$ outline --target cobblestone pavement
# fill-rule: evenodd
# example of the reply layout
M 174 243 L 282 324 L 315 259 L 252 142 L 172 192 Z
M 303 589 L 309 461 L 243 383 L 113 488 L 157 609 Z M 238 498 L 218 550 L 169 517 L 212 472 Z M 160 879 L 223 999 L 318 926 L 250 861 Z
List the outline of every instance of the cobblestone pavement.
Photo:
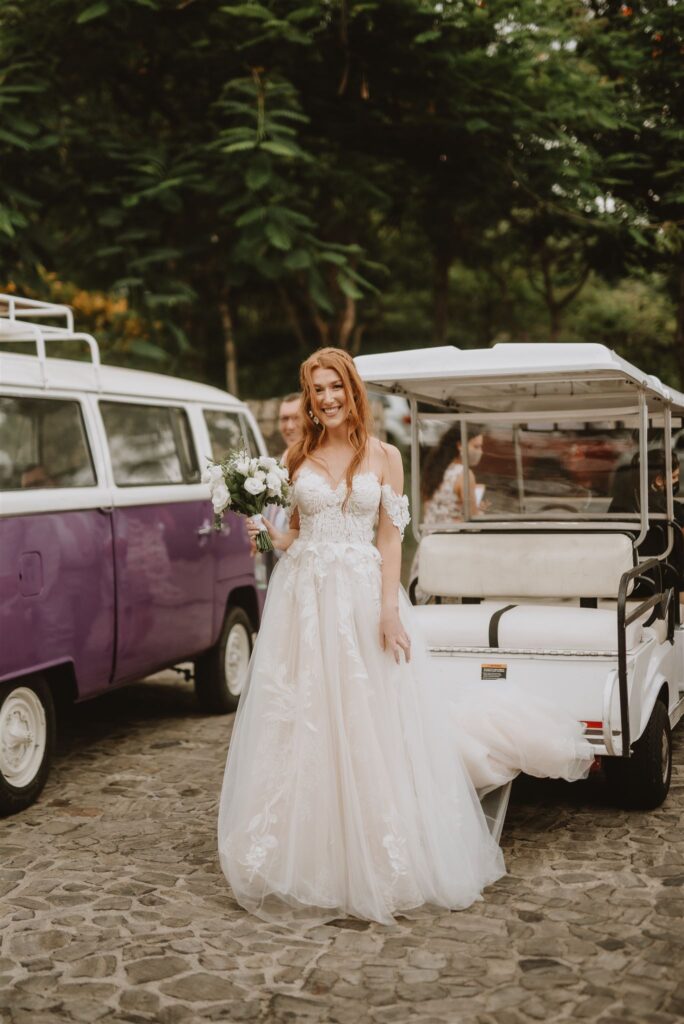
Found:
M 50 782 L 37 806 L 0 824 L 0 1024 L 50 1024 L 54 1022 L 327 1021 L 348 1024 L 411 1022 L 426 1024 L 526 1024 L 531 1021 L 674 1022 L 684 1019 L 684 730 L 678 730 L 674 787 L 665 808 L 650 814 L 628 814 L 607 806 L 599 779 L 574 785 L 518 781 L 503 839 L 509 874 L 468 911 L 401 919 L 395 929 L 347 920 L 296 934 L 249 918 L 233 901 L 218 868 L 215 850 L 215 812 L 231 718 L 208 718 L 197 713 L 190 686 L 169 674 L 73 709 Z

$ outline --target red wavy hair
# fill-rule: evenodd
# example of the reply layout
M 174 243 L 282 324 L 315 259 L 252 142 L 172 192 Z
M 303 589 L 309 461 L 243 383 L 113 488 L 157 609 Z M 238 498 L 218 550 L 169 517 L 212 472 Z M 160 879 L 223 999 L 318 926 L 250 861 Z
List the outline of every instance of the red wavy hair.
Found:
M 349 411 L 347 426 L 349 442 L 354 452 L 346 472 L 347 494 L 351 493 L 353 476 L 365 457 L 373 423 L 368 395 L 351 356 L 343 348 L 325 347 L 316 351 L 301 364 L 300 371 L 302 436 L 287 451 L 287 463 L 291 480 L 307 458 L 315 458 L 315 452 L 320 446 L 325 436 L 326 429 L 323 423 L 315 424 L 309 413 L 315 413 L 317 405 L 313 380 L 313 374 L 316 369 L 329 369 L 337 373 L 342 382 Z

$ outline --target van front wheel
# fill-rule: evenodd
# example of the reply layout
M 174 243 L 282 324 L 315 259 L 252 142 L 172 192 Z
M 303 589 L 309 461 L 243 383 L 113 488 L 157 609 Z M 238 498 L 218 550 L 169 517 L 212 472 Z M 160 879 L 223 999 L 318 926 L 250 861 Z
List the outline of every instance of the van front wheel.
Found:
M 47 780 L 55 744 L 55 713 L 51 690 L 43 676 L 36 676 L 0 685 L 0 816 L 10 815 L 26 808 L 36 800 Z
M 634 745 L 632 756 L 628 759 L 604 757 L 602 763 L 610 788 L 619 804 L 630 808 L 648 810 L 657 808 L 663 803 L 669 791 L 672 767 L 672 747 L 670 721 L 666 708 L 662 701 L 657 700 L 643 734 Z
M 213 648 L 195 661 L 195 689 L 200 707 L 208 713 L 222 714 L 235 711 L 245 683 L 252 646 L 252 625 L 246 613 L 241 608 L 231 608 L 227 613 L 219 640 Z

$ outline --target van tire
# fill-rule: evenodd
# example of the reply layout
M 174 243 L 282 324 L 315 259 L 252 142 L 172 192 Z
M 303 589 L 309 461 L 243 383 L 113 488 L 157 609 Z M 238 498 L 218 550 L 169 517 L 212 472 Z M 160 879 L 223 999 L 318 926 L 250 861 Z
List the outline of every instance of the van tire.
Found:
M 635 809 L 650 810 L 659 807 L 667 796 L 670 786 L 672 766 L 672 743 L 670 722 L 666 707 L 661 700 L 657 700 L 643 734 L 634 745 L 632 755 L 629 759 L 614 757 L 603 757 L 602 764 L 610 789 L 620 806 Z
M 203 711 L 214 714 L 225 714 L 236 710 L 245 681 L 252 648 L 252 638 L 253 626 L 247 614 L 240 608 L 228 608 L 219 639 L 216 645 L 195 661 L 195 690 L 200 707 Z
M 55 709 L 51 689 L 43 676 L 37 675 L 0 684 L 0 816 L 4 817 L 18 812 L 28 807 L 37 799 L 47 780 L 55 747 L 56 729 Z M 11 748 L 7 743 L 11 728 L 13 742 Z

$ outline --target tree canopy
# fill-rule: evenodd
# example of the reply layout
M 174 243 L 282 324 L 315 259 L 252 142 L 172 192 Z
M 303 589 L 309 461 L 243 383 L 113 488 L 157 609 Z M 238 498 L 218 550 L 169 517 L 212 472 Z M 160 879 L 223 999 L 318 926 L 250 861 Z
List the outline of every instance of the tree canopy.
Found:
M 96 320 L 109 357 L 223 382 L 232 390 L 261 395 L 290 389 L 298 361 L 318 344 L 338 344 L 354 350 L 448 342 L 474 346 L 514 337 L 572 338 L 582 322 L 585 340 L 607 340 L 633 358 L 636 337 L 656 362 L 646 367 L 681 385 L 684 377 L 683 13 L 671 0 L 632 5 L 558 0 L 354 0 L 233 2 L 218 0 L 2 0 L 0 7 L 0 254 L 7 287 L 63 296 Z M 599 315 L 594 326 L 571 311 L 602 296 L 626 329 L 612 331 Z M 615 295 L 633 292 L 654 311 L 651 337 L 630 304 L 616 306 Z

